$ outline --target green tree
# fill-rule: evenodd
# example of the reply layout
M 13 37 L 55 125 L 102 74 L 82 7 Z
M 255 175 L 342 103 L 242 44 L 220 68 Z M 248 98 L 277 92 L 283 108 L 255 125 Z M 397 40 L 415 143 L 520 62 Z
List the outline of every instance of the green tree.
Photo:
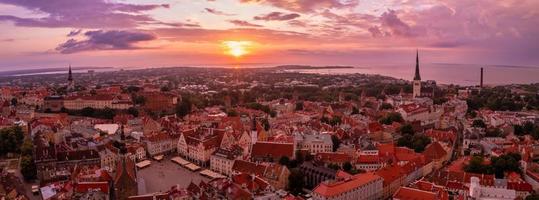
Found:
M 18 99 L 16 98 L 12 98 L 11 101 L 11 105 L 13 106 L 17 106 L 18 104 Z
M 127 113 L 134 116 L 134 117 L 138 117 L 139 116 L 139 112 L 138 109 L 137 109 L 134 107 L 130 107 L 129 109 L 128 107 Z
M 384 110 L 387 109 L 393 109 L 393 106 L 391 104 L 387 103 L 382 103 L 380 107 L 380 109 Z
M 286 156 L 282 156 L 279 161 L 279 164 L 285 166 L 287 166 L 289 164 L 290 160 L 291 159 Z
M 331 135 L 331 138 L 333 146 L 333 152 L 337 151 L 337 150 L 340 146 L 341 142 L 342 143 L 340 139 L 335 135 Z
M 486 128 L 486 125 L 484 121 L 480 119 L 477 119 L 472 122 L 472 127 L 481 128 Z
M 406 124 L 404 125 L 399 128 L 399 132 L 404 135 L 406 134 L 410 135 L 414 135 L 415 133 L 415 132 L 411 124 Z
M 401 114 L 397 112 L 390 112 L 392 113 L 388 113 L 385 117 L 382 117 L 379 121 L 380 123 L 388 125 L 392 124 L 394 122 L 404 122 L 404 119 L 403 119 Z
M 176 114 L 182 118 L 191 113 L 191 109 L 192 105 L 190 98 L 184 98 L 176 107 Z
M 34 162 L 34 160 L 32 156 L 23 156 L 22 158 L 21 156 L 20 166 L 20 170 L 25 180 L 33 180 L 36 178 L 37 174 L 37 168 Z
M 305 109 L 304 108 L 304 103 L 301 101 L 297 102 L 296 103 L 295 110 L 298 111 Z
M 347 161 L 347 163 L 346 161 L 343 165 L 343 170 L 347 171 L 345 172 L 350 172 L 353 168 L 352 164 L 351 163 Z
M 31 140 L 27 139 L 26 139 L 21 146 L 21 155 L 26 156 L 32 156 L 33 154 L 33 145 Z
M 93 117 L 95 112 L 95 109 L 90 107 L 86 107 L 82 109 L 80 113 L 81 113 L 82 116 L 91 117 Z

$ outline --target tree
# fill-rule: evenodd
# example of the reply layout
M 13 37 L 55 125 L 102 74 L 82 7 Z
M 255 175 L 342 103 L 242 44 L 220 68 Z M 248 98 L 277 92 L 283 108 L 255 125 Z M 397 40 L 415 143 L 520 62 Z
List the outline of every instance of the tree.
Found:
M 146 101 L 146 98 L 144 96 L 140 96 L 133 94 L 132 96 L 132 100 L 135 105 L 144 105 Z
M 351 115 L 361 114 L 360 113 L 358 108 L 354 106 L 352 109 Z
M 338 170 L 341 168 L 336 164 L 331 163 L 326 166 L 329 168 L 334 170 Z
M 413 135 L 414 135 L 415 132 L 411 124 L 406 124 L 404 125 L 399 128 L 399 132 L 404 135 L 406 134 Z
M 297 195 L 301 193 L 305 184 L 304 179 L 304 174 L 298 169 L 292 169 L 288 178 L 288 189 L 292 194 Z
M 329 123 L 333 126 L 339 125 L 343 122 L 342 121 L 341 117 L 337 116 L 333 116 Z
M 526 200 L 539 200 L 539 194 L 530 194 L 532 195 L 528 195 L 525 199 Z
M 486 125 L 484 121 L 480 119 L 477 119 L 472 122 L 472 127 L 481 128 L 486 128 Z
M 20 165 L 21 169 L 20 170 L 25 180 L 32 180 L 36 178 L 37 174 L 37 168 L 34 162 L 34 160 L 32 156 L 24 156 L 22 157 L 21 158 Z
M 12 126 L 12 127 L 0 129 L 0 156 L 4 155 L 8 153 L 18 153 L 20 152 L 20 148 L 23 142 L 24 138 L 24 134 L 21 127 L 17 126 Z
M 353 167 L 351 163 L 348 161 L 344 163 L 343 166 L 343 170 L 347 171 L 345 172 L 349 172 L 351 171 Z
M 86 107 L 81 110 L 81 115 L 83 116 L 90 117 L 94 116 L 95 109 L 90 107 Z
M 391 104 L 387 103 L 382 103 L 380 107 L 380 109 L 384 110 L 387 109 L 393 109 L 393 106 Z
M 192 105 L 191 100 L 189 98 L 186 98 L 182 99 L 181 103 L 176 106 L 176 114 L 181 117 L 183 118 L 184 117 L 190 113 L 191 113 L 191 109 Z
M 392 124 L 394 122 L 404 122 L 404 119 L 403 119 L 401 114 L 397 112 L 391 112 L 384 117 L 379 120 L 380 123 L 388 125 Z
M 333 146 L 333 152 L 337 151 L 337 150 L 340 146 L 341 142 L 339 138 L 335 135 L 331 135 L 331 138 Z
M 128 107 L 127 113 L 134 116 L 134 117 L 138 117 L 139 113 L 139 111 L 134 107 L 130 107 L 129 109 Z
M 13 106 L 17 106 L 18 104 L 18 99 L 16 98 L 12 98 L 11 101 L 11 105 Z
M 290 160 L 287 156 L 282 156 L 279 161 L 279 164 L 285 166 L 287 166 L 289 164 Z
M 33 154 L 33 145 L 31 140 L 27 139 L 26 139 L 21 146 L 21 155 L 26 156 L 32 156 Z
M 295 110 L 298 111 L 305 109 L 304 108 L 304 103 L 301 101 L 297 102 L 296 105 Z

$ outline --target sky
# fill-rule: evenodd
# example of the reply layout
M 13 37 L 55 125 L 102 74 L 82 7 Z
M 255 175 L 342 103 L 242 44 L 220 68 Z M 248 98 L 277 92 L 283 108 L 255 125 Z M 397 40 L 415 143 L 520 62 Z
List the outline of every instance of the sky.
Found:
M 0 70 L 27 68 L 74 66 L 118 67 L 152 67 L 254 64 L 267 65 L 291 64 L 328 65 L 350 65 L 405 64 L 414 63 L 416 49 L 420 51 L 421 62 L 499 65 L 539 66 L 539 1 L 535 0 L 278 0 L 19 0 L 0 0 Z

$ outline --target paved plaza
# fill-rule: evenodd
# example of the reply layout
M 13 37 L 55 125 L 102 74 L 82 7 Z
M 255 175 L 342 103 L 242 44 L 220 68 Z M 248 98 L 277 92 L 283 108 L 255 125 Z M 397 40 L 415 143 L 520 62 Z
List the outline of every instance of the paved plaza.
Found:
M 144 194 L 156 192 L 161 192 L 169 190 L 173 186 L 178 185 L 185 188 L 193 181 L 196 185 L 201 181 L 208 182 L 210 179 L 202 176 L 198 173 L 201 171 L 192 172 L 185 168 L 171 161 L 169 157 L 160 162 L 152 161 L 152 164 L 148 167 L 139 170 L 138 173 L 139 178 L 142 178 L 141 184 L 143 185 L 139 186 L 139 193 Z M 140 190 L 144 190 L 146 191 L 140 191 Z

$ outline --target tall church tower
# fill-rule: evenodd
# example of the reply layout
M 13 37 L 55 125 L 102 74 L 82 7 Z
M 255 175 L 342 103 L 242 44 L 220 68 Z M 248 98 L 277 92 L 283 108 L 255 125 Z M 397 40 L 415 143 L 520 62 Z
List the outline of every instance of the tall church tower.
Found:
M 70 91 L 74 91 L 75 87 L 75 84 L 73 79 L 71 65 L 69 65 L 68 80 L 67 87 L 67 91 L 72 92 Z
M 421 94 L 421 79 L 419 69 L 419 64 L 418 51 L 416 51 L 416 62 L 415 73 L 413 81 L 413 97 L 419 97 Z
M 114 199 L 128 199 L 128 197 L 138 195 L 138 191 L 137 174 L 136 167 L 134 161 L 127 156 L 127 150 L 125 142 L 124 127 L 122 123 L 120 130 L 121 138 L 119 142 L 119 163 L 117 164 L 116 175 L 114 179 Z

